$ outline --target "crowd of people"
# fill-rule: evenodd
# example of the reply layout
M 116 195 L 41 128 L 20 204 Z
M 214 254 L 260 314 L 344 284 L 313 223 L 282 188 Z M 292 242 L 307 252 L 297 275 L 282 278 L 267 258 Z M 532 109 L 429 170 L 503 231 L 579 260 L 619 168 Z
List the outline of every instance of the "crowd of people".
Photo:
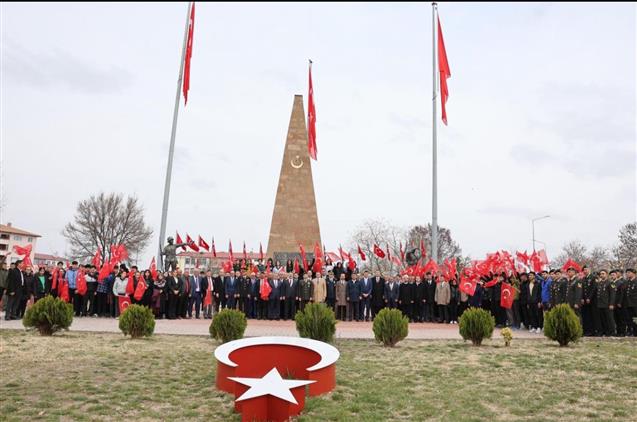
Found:
M 92 265 L 79 266 L 76 260 L 66 269 L 61 261 L 53 268 L 38 267 L 36 272 L 19 261 L 6 268 L 5 262 L 0 269 L 0 294 L 7 320 L 22 318 L 29 302 L 36 302 L 47 295 L 61 296 L 61 286 L 65 285 L 64 299 L 73 304 L 75 317 L 119 317 L 121 298 L 126 297 L 130 302 L 149 307 L 158 319 L 211 319 L 221 308 L 237 309 L 251 319 L 268 320 L 290 320 L 309 303 L 325 303 L 341 321 L 372 321 L 382 308 L 397 308 L 413 323 L 431 322 L 457 324 L 459 316 L 469 307 L 483 308 L 492 313 L 498 327 L 509 327 L 539 333 L 543 330 L 544 314 L 557 304 L 567 303 L 579 317 L 586 336 L 637 336 L 637 280 L 635 269 L 592 271 L 585 266 L 579 273 L 575 268 L 493 275 L 479 279 L 472 296 L 459 289 L 460 276 L 446 277 L 436 272 L 426 272 L 423 276 L 382 274 L 327 261 L 318 269 L 311 264 L 307 270 L 289 261 L 284 265 L 271 259 L 264 263 L 260 260 L 252 263 L 238 260 L 229 269 L 183 271 L 178 268 L 163 273 L 148 269 L 141 272 L 136 266 L 119 265 L 98 282 L 98 268 Z M 501 283 L 509 283 L 514 288 L 514 299 L 510 308 L 504 308 L 501 303 Z M 80 276 L 86 285 L 81 292 L 77 284 Z

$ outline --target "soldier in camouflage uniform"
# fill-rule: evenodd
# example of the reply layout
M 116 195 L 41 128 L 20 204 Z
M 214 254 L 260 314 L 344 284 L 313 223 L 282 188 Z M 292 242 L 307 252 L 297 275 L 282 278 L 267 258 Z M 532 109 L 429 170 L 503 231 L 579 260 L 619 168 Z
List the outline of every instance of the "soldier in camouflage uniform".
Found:
M 597 306 L 602 332 L 597 333 L 598 335 L 611 336 L 616 335 L 616 330 L 615 323 L 612 311 L 613 311 L 615 303 L 616 289 L 616 285 L 615 281 L 610 279 L 606 270 L 600 270 L 600 278 L 596 286 Z

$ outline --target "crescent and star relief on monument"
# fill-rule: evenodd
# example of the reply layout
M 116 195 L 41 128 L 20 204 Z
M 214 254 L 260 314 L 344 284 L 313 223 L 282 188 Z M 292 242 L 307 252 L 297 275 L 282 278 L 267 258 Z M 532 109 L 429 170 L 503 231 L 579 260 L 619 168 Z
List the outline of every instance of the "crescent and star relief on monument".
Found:
M 304 163 L 302 159 L 301 159 L 299 155 L 296 155 L 295 158 L 290 161 L 290 165 L 294 168 L 296 169 L 300 169 L 303 165 Z

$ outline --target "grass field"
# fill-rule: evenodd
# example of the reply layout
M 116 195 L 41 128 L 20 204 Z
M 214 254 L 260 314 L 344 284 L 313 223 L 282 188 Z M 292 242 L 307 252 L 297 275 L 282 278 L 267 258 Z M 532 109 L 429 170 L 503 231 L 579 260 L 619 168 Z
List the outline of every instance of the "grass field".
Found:
M 637 420 L 637 340 L 586 340 L 567 348 L 560 348 L 546 340 L 514 340 L 511 347 L 505 348 L 500 341 L 488 341 L 478 349 L 460 341 L 403 341 L 396 349 L 386 349 L 368 340 L 340 340 L 335 345 L 342 352 L 337 367 L 337 387 L 332 393 L 307 400 L 305 410 L 299 420 L 454 420 L 583 420 Z M 131 340 L 120 335 L 70 332 L 47 338 L 28 332 L 0 330 L 0 356 L 2 380 L 0 384 L 0 420 L 241 420 L 232 410 L 232 397 L 215 389 L 215 362 L 212 353 L 217 343 L 205 337 L 158 335 L 146 340 Z

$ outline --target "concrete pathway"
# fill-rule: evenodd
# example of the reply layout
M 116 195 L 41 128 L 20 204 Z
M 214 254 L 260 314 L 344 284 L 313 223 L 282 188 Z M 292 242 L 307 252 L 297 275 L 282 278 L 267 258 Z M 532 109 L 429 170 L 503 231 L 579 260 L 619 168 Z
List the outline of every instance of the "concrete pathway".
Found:
M 162 334 L 197 335 L 208 336 L 210 320 L 200 319 L 187 319 L 183 320 L 156 320 L 155 333 Z M 410 323 L 408 339 L 461 339 L 457 325 L 429 323 Z M 248 320 L 248 325 L 245 336 L 298 336 L 294 321 L 274 321 Z M 70 328 L 71 331 L 116 332 L 120 332 L 117 320 L 109 318 L 75 317 Z M 373 339 L 372 322 L 337 322 L 336 338 L 361 339 Z M 21 320 L 5 321 L 3 314 L 0 323 L 0 329 L 25 329 Z M 513 330 L 514 338 L 544 339 L 543 334 L 530 333 L 526 330 Z M 494 329 L 494 338 L 500 338 L 500 329 Z

